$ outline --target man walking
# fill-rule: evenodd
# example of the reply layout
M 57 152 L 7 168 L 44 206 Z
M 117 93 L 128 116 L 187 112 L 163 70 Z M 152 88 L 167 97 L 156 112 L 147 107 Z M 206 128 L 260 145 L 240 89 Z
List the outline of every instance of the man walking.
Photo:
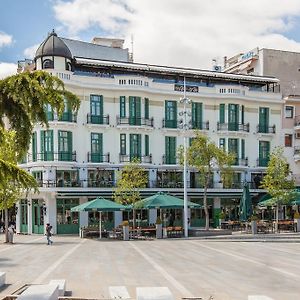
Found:
M 52 245 L 53 243 L 53 242 L 50 238 L 52 234 L 51 232 L 52 228 L 52 227 L 49 222 L 48 224 L 47 222 L 46 227 L 46 233 L 47 241 L 47 245 Z

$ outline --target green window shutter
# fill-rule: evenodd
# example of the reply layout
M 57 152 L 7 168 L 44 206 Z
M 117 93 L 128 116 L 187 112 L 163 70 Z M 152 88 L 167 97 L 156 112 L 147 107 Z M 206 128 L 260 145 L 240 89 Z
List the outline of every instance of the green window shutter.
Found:
M 126 155 L 126 134 L 120 134 L 120 154 L 122 155 Z
M 66 158 L 70 161 L 72 161 L 73 144 L 72 133 L 73 132 L 68 131 L 67 134 L 67 139 L 68 155 L 67 153 L 68 158 Z
M 241 139 L 241 159 L 245 159 L 245 140 L 243 139 Z
M 135 111 L 136 125 L 141 125 L 141 97 L 135 97 Z
M 32 161 L 37 161 L 37 132 L 33 132 L 32 139 Z
M 126 100 L 125 96 L 120 96 L 120 116 L 121 118 L 125 118 L 126 116 Z
M 202 103 L 198 103 L 192 102 L 192 123 L 193 129 L 203 129 L 202 126 Z
M 145 101 L 144 104 L 144 111 L 145 119 L 149 119 L 149 100 L 150 99 L 146 98 L 143 100 Z
M 133 159 L 134 155 L 133 151 L 134 147 L 134 134 L 130 134 L 129 137 L 129 142 L 130 146 L 129 151 L 130 157 L 130 161 Z
M 45 160 L 45 152 L 44 154 L 45 148 L 45 131 L 43 130 L 41 131 L 40 132 L 40 146 L 41 156 L 41 160 L 45 161 L 43 160 Z
M 259 110 L 259 132 L 263 133 L 267 133 L 268 132 L 269 122 L 269 108 L 264 107 L 260 107 Z
M 149 156 L 149 135 L 145 135 L 145 156 Z
M 177 128 L 177 103 L 176 101 L 172 101 L 166 100 L 165 103 L 165 127 L 170 128 Z
M 259 166 L 265 166 L 265 168 L 268 164 L 270 152 L 270 142 L 268 141 L 259 141 Z
M 141 159 L 142 153 L 142 149 L 141 149 L 142 147 L 141 134 L 137 134 L 137 154 L 139 159 Z
M 165 163 L 170 155 L 169 150 L 170 150 L 169 147 L 169 137 L 165 137 Z
M 91 161 L 94 162 L 103 162 L 102 139 L 102 134 L 96 133 L 91 133 Z
M 244 105 L 242 105 L 241 108 L 241 124 L 245 124 L 244 121 L 245 123 L 244 118 Z
M 135 97 L 129 96 L 129 124 L 132 125 L 136 125 L 136 111 L 135 106 L 136 108 L 135 101 Z
M 234 154 L 235 158 L 235 163 L 233 164 L 237 164 L 239 157 L 238 140 L 239 139 L 235 139 L 229 138 L 228 141 L 228 152 Z
M 219 123 L 223 124 L 224 122 L 225 124 L 225 104 L 220 104 L 219 107 Z
M 239 105 L 235 104 L 229 104 L 228 107 L 228 130 L 232 131 L 236 131 L 238 130 L 239 118 Z
M 170 140 L 171 138 L 170 143 L 170 161 L 172 164 L 176 164 L 176 137 L 171 137 Z

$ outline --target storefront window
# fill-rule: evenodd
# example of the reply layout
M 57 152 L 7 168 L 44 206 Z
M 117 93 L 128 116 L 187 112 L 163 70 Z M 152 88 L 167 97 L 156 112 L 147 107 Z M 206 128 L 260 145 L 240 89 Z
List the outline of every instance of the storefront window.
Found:
M 78 199 L 57 199 L 57 222 L 59 225 L 66 224 L 70 225 L 73 224 L 79 224 L 79 213 L 77 212 L 72 212 L 71 214 L 71 208 L 80 204 Z

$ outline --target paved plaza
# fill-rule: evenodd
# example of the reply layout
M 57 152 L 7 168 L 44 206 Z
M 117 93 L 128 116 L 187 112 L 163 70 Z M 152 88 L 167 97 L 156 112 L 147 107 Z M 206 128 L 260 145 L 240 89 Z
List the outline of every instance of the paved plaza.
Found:
M 136 287 L 168 287 L 177 298 L 199 296 L 206 300 L 212 295 L 214 299 L 227 300 L 248 299 L 248 295 L 264 295 L 276 300 L 293 299 L 299 299 L 300 291 L 300 270 L 298 266 L 300 257 L 300 243 L 275 242 L 277 243 L 206 240 L 165 240 L 143 241 L 103 241 L 83 239 L 73 236 L 53 236 L 54 246 L 47 246 L 45 237 L 36 235 L 28 236 L 15 236 L 15 245 L 9 245 L 3 244 L 3 235 L 0 235 L 0 270 L 7 273 L 7 286 L 0 290 L 0 298 L 14 291 L 24 284 L 39 283 L 47 283 L 52 279 L 67 279 L 67 290 L 72 291 L 72 296 L 80 296 L 98 298 L 108 297 L 109 286 L 124 286 L 134 299 Z

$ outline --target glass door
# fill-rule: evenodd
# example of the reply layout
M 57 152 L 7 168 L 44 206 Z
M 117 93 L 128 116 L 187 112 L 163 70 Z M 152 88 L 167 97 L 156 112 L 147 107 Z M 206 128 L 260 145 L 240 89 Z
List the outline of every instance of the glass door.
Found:
M 38 234 L 43 234 L 44 232 L 44 222 L 43 205 L 43 201 L 40 199 L 36 199 L 32 200 L 32 232 Z

